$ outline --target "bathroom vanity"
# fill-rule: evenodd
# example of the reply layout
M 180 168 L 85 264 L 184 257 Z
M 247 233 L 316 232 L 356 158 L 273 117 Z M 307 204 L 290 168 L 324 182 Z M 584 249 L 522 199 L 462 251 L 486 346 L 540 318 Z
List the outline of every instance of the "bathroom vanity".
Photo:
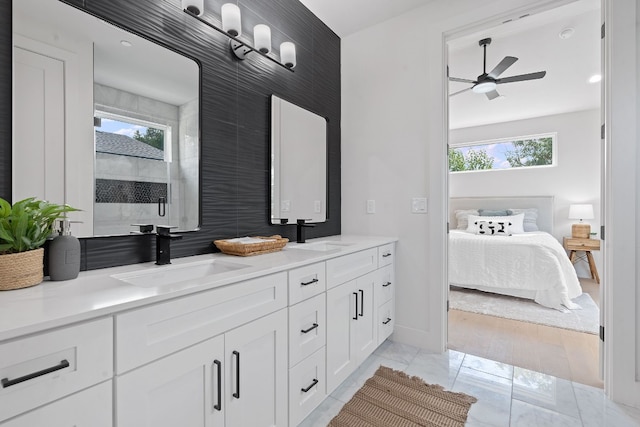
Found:
M 32 288 L 0 293 L 0 425 L 4 427 L 35 426 L 214 426 L 296 426 L 394 331 L 394 274 L 395 238 L 336 236 L 290 245 L 280 252 L 246 258 L 212 254 L 177 259 L 162 267 L 151 263 L 82 272 L 77 279 L 63 282 L 46 282 Z

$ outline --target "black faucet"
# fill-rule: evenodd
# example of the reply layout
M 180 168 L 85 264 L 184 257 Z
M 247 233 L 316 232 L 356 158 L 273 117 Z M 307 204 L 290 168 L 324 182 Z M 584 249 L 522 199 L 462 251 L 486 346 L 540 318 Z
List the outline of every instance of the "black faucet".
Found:
M 316 226 L 314 225 L 305 223 L 306 219 L 297 219 L 297 243 L 305 243 L 305 228 L 310 228 Z
M 171 234 L 170 231 L 171 228 L 175 228 L 175 226 L 156 225 L 157 232 L 156 237 L 156 265 L 162 265 L 171 264 L 170 247 L 170 241 L 175 240 L 182 239 L 182 235 Z

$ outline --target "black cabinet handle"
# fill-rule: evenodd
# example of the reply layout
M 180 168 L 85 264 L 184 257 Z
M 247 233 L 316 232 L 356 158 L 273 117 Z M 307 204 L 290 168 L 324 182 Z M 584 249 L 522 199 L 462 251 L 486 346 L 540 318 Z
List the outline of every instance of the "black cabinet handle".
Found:
M 39 377 L 62 369 L 66 368 L 70 366 L 69 362 L 64 358 L 59 364 L 33 373 L 28 374 L 24 376 L 16 378 L 12 380 L 4 377 L 1 381 L 2 387 L 5 388 Z
M 388 281 L 381 286 L 386 287 L 387 287 L 391 285 L 392 283 Z
M 319 325 L 317 323 L 313 323 L 313 324 L 310 328 L 306 329 L 302 329 L 301 332 L 306 334 L 307 333 L 317 328 L 318 328 Z
M 361 303 L 360 301 L 361 306 L 359 316 L 362 317 L 364 316 L 363 312 L 364 302 L 364 292 L 361 288 L 359 291 L 361 296 Z
M 381 256 L 384 258 L 388 257 L 392 255 L 391 253 L 386 253 Z
M 232 353 L 236 358 L 236 391 L 231 395 L 237 399 L 241 398 L 240 397 L 240 354 L 239 352 L 234 350 Z
M 384 320 L 382 323 L 385 325 L 389 323 L 392 319 L 388 317 L 385 322 Z
M 355 317 L 351 318 L 354 320 L 358 320 L 358 294 L 355 292 L 353 292 L 353 295 L 355 295 Z
M 214 360 L 214 363 L 217 367 L 217 404 L 214 405 L 214 409 L 221 411 L 222 407 L 221 397 L 222 393 L 222 384 L 221 377 L 222 373 L 221 362 L 218 360 Z
M 313 379 L 312 383 L 307 387 L 305 388 L 301 388 L 301 391 L 306 393 L 307 392 L 317 384 L 318 384 L 318 379 Z
M 301 282 L 300 285 L 303 286 L 312 285 L 310 284 L 317 283 L 319 280 L 316 278 L 312 279 L 311 281 L 307 282 Z

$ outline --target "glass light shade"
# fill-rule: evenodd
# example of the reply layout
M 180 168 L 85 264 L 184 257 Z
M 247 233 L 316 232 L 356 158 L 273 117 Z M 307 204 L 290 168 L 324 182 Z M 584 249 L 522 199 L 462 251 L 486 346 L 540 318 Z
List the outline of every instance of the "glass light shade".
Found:
M 261 52 L 265 54 L 271 50 L 271 31 L 269 26 L 263 24 L 259 24 L 254 27 L 254 47 Z
M 473 85 L 472 91 L 475 93 L 485 93 L 490 92 L 496 89 L 497 86 L 495 82 L 488 81 L 486 82 L 479 83 L 474 86 Z
M 202 16 L 204 9 L 204 0 L 182 0 L 182 6 L 183 10 L 185 9 L 194 14 L 198 16 Z
M 286 67 L 290 68 L 294 68 L 296 64 L 296 52 L 295 45 L 291 42 L 283 42 L 280 46 L 280 60 Z
M 577 219 L 581 220 L 586 219 L 593 219 L 594 217 L 593 205 L 589 204 L 577 204 L 573 205 L 570 205 L 568 219 Z
M 237 5 L 231 3 L 227 3 L 222 5 L 221 11 L 222 27 L 225 32 L 235 37 L 241 36 L 241 15 L 240 10 Z

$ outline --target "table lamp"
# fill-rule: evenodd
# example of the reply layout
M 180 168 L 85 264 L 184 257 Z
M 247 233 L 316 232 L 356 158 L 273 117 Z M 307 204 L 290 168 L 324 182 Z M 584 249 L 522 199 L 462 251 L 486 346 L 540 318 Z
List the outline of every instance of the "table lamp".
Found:
M 579 223 L 572 224 L 572 238 L 590 238 L 590 224 L 584 223 L 583 222 L 584 219 L 593 219 L 594 217 L 593 205 L 589 204 L 575 204 L 570 206 L 568 219 L 579 219 Z

